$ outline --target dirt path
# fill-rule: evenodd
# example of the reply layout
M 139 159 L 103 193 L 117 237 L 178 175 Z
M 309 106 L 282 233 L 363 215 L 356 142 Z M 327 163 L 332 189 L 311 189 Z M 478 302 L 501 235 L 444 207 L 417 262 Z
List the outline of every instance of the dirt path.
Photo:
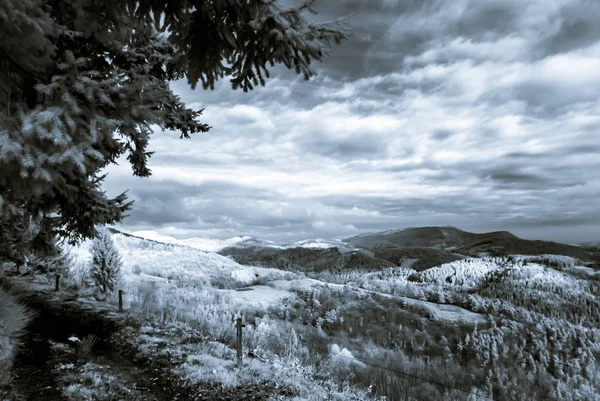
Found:
M 215 400 L 232 401 L 264 401 L 274 394 L 292 395 L 287 389 L 277 389 L 276 383 L 264 382 L 224 389 L 220 383 L 204 382 L 191 386 L 181 378 L 171 374 L 174 361 L 158 359 L 154 356 L 139 352 L 134 343 L 124 340 L 124 336 L 129 337 L 132 327 L 126 328 L 126 319 L 109 306 L 104 309 L 89 305 L 65 294 L 55 293 L 39 286 L 33 286 L 24 278 L 10 279 L 0 276 L 0 286 L 12 289 L 18 301 L 36 313 L 23 338 L 24 343 L 17 353 L 13 371 L 18 375 L 12 384 L 19 395 L 14 401 L 68 401 L 60 388 L 69 376 L 69 384 L 80 384 L 72 380 L 86 361 L 102 367 L 102 371 L 116 377 L 118 382 L 134 390 L 135 396 L 108 398 L 129 401 L 182 401 L 186 400 L 209 401 Z M 66 373 L 62 369 L 58 374 L 55 366 L 73 361 L 64 359 L 64 348 L 56 347 L 56 343 L 72 345 L 68 338 L 73 335 L 81 339 L 93 334 L 98 340 L 92 353 L 77 368 Z M 130 322 L 136 332 L 136 322 Z
M 14 363 L 13 373 L 16 375 L 13 382 L 18 394 L 26 400 L 36 401 L 49 400 L 62 401 L 67 399 L 63 395 L 56 382 L 49 360 L 51 359 L 50 352 L 50 344 L 47 338 L 36 333 L 34 321 L 29 327 L 22 346 L 16 356 Z
M 166 388 L 157 385 L 155 377 L 148 367 L 135 362 L 127 354 L 114 349 L 110 340 L 111 336 L 121 328 L 122 324 L 118 321 L 81 305 L 73 300 L 63 299 L 58 303 L 50 294 L 19 289 L 16 295 L 17 299 L 35 313 L 34 317 L 27 327 L 13 365 L 14 380 L 13 385 L 20 399 L 31 401 L 66 401 L 54 369 L 58 363 L 65 362 L 60 360 L 61 356 L 52 351 L 52 342 L 72 345 L 68 338 L 73 335 L 82 338 L 88 335 L 94 335 L 99 339 L 88 361 L 100 364 L 114 375 L 141 394 L 136 400 L 145 401 L 173 401 L 173 393 Z M 0 284 L 8 285 L 5 280 L 0 280 Z

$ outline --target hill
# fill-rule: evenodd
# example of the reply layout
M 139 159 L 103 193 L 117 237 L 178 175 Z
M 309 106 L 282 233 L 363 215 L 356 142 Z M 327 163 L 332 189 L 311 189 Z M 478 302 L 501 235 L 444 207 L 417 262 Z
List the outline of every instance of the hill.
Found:
M 223 249 L 218 253 L 232 258 L 240 264 L 261 266 L 289 270 L 299 270 L 307 272 L 320 272 L 330 270 L 375 270 L 392 266 L 400 266 L 409 261 L 413 269 L 420 271 L 468 257 L 477 256 L 503 256 L 512 254 L 531 255 L 545 254 L 570 256 L 587 263 L 599 263 L 600 254 L 593 249 L 547 241 L 521 239 L 508 231 L 500 231 L 484 233 L 473 233 L 461 230 L 455 227 L 422 227 L 363 234 L 347 238 L 340 241 L 308 240 L 298 242 L 289 246 L 276 247 L 258 243 L 236 244 Z
M 123 259 L 124 313 L 117 312 L 117 297 L 98 294 L 84 274 L 90 259 L 89 240 L 72 249 L 72 263 L 58 293 L 54 288 L 54 277 L 23 269 L 19 274 L 10 264 L 2 272 L 17 294 L 42 294 L 38 303 L 24 299 L 28 305 L 36 305 L 41 319 L 34 322 L 14 367 L 17 386 L 26 396 L 56 388 L 50 399 L 112 399 L 160 401 L 170 399 L 277 399 L 286 400 L 331 399 L 364 401 L 418 399 L 446 401 L 469 401 L 476 394 L 499 400 L 553 398 L 568 401 L 599 400 L 599 274 L 573 257 L 552 255 L 522 255 L 468 258 L 451 252 L 460 246 L 483 247 L 481 241 L 457 246 L 469 233 L 447 233 L 447 242 L 424 235 L 439 232 L 429 227 L 419 239 L 438 246 L 401 247 L 389 241 L 370 250 L 357 248 L 348 242 L 338 248 L 337 241 L 312 240 L 279 247 L 241 244 L 228 250 L 241 262 L 244 256 L 256 264 L 325 272 L 311 275 L 252 266 L 241 266 L 229 257 L 116 232 L 112 237 Z M 236 369 L 237 356 L 236 315 L 243 322 L 243 370 Z M 70 344 L 72 337 L 90 342 L 90 333 L 101 336 L 93 350 Z M 103 335 L 103 324 L 90 318 L 97 315 L 123 323 Z M 490 235 L 491 240 L 515 241 L 510 234 Z M 42 380 L 28 379 L 39 373 L 39 366 L 47 366 Z M 148 399 L 137 390 L 160 394 Z M 58 296 L 64 301 L 54 308 Z M 87 316 L 79 311 L 88 308 Z
M 359 250 L 350 251 L 333 248 L 312 248 L 299 246 L 290 248 L 257 247 L 241 247 L 233 246 L 222 249 L 219 254 L 232 257 L 238 263 L 244 265 L 251 265 L 288 270 L 311 272 L 320 272 L 328 270 L 350 270 L 354 269 L 367 270 L 375 270 L 385 267 L 392 267 L 396 265 L 387 260 L 376 257 L 370 252 Z
M 373 249 L 373 253 L 375 257 L 386 260 L 400 266 L 407 260 L 413 260 L 411 268 L 418 271 L 426 270 L 432 267 L 458 260 L 463 259 L 462 255 L 456 254 L 433 248 L 421 247 L 406 247 L 387 246 L 383 247 L 378 247 Z
M 380 233 L 364 234 L 344 239 L 343 241 L 356 247 L 373 251 L 381 248 L 394 249 L 413 247 L 425 247 L 467 256 L 475 256 L 482 253 L 486 253 L 498 256 L 510 254 L 523 254 L 527 255 L 550 254 L 570 256 L 585 261 L 594 261 L 594 256 L 589 250 L 576 246 L 547 241 L 521 239 L 508 231 L 503 231 L 484 233 L 473 233 L 464 231 L 454 227 L 420 227 L 401 230 L 384 231 Z

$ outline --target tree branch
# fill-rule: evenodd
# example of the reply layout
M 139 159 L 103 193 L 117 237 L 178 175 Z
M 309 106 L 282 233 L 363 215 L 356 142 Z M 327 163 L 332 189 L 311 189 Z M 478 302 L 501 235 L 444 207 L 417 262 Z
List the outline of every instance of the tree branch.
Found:
M 42 77 L 35 73 L 28 70 L 15 60 L 7 53 L 5 49 L 3 49 L 0 45 L 0 51 L 5 57 L 22 71 L 26 74 L 37 79 L 39 81 L 50 85 L 51 81 Z

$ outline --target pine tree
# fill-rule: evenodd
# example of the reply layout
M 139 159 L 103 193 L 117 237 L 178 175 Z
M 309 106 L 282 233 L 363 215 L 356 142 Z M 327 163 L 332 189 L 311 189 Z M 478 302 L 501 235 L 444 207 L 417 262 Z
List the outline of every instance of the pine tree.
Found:
M 95 283 L 103 293 L 113 292 L 116 284 L 121 280 L 121 274 L 122 262 L 117 248 L 113 241 L 110 231 L 106 227 L 102 227 L 97 230 L 98 234 L 92 243 L 92 264 L 90 272 Z
M 70 243 L 94 237 L 94 226 L 119 222 L 132 205 L 124 193 L 111 199 L 101 189 L 103 168 L 126 154 L 136 176 L 149 177 L 147 144 L 155 127 L 178 131 L 186 138 L 195 133 L 208 131 L 211 127 L 197 120 L 203 111 L 188 109 L 169 87 L 169 81 L 185 78 L 193 89 L 200 82 L 204 89 L 213 89 L 217 80 L 229 75 L 233 89 L 251 90 L 269 77 L 268 65 L 282 64 L 308 79 L 315 73 L 310 64 L 325 57 L 332 45 L 346 38 L 342 21 L 312 24 L 303 17 L 315 0 L 294 8 L 282 9 L 275 0 L 180 0 L 176 1 L 42 0 L 0 0 L 0 227 L 12 230 L 13 222 L 28 214 L 35 219 L 48 218 L 51 223 L 50 239 L 55 233 L 68 238 Z M 22 244 L 13 232 L 3 232 L 2 237 L 14 238 L 15 245 L 0 250 L 0 256 L 15 258 Z

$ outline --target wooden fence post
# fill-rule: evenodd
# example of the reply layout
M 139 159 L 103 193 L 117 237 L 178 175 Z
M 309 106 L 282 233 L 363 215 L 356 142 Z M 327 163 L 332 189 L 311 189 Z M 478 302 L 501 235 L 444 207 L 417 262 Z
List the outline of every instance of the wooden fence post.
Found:
M 123 290 L 119 289 L 118 292 L 118 310 L 119 312 L 123 312 Z
M 58 292 L 60 290 L 60 286 L 59 282 L 60 278 L 60 274 L 57 272 L 55 275 L 55 292 Z
M 237 364 L 238 368 L 242 368 L 242 328 L 246 326 L 242 324 L 242 318 L 238 317 L 236 321 L 236 330 L 237 328 L 236 337 L 237 361 Z

